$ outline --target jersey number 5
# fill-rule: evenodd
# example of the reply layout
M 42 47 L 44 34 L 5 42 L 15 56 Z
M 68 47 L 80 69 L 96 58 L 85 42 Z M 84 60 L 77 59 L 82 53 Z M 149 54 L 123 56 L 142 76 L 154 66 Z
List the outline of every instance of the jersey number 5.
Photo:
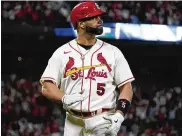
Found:
M 97 83 L 97 93 L 100 97 L 101 96 L 105 93 L 105 87 L 104 89 L 105 85 L 104 83 Z

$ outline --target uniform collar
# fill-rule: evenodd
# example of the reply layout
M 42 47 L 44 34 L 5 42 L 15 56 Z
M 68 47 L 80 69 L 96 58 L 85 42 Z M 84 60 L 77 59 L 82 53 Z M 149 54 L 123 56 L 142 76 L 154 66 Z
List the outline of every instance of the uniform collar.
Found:
M 103 47 L 104 42 L 102 40 L 98 39 L 97 40 L 96 42 L 90 50 L 91 53 L 92 51 L 92 53 L 99 49 L 99 47 L 100 49 L 102 45 Z M 79 51 L 76 39 L 73 39 L 73 40 L 69 42 L 69 44 L 71 47 L 72 48 L 78 52 L 79 52 Z M 80 47 L 81 47 L 81 46 L 80 45 Z M 82 46 L 82 48 L 83 48 L 83 47 Z

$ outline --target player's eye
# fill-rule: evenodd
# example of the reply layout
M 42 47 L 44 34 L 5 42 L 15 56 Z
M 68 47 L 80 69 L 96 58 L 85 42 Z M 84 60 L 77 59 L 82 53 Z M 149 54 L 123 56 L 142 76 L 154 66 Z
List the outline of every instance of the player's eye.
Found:
M 94 19 L 96 17 L 91 17 L 87 18 L 81 19 L 81 21 L 89 21 Z
M 102 16 L 95 16 L 93 17 L 92 17 L 81 19 L 81 21 L 85 21 L 98 20 L 99 17 L 102 21 Z

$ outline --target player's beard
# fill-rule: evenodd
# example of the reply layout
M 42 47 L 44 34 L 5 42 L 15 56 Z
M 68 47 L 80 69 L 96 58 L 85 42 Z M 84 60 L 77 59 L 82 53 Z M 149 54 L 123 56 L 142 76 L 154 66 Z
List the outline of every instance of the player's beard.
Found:
M 86 27 L 86 32 L 92 34 L 97 35 L 101 35 L 103 32 L 103 27 L 101 26 L 95 28 L 87 26 Z

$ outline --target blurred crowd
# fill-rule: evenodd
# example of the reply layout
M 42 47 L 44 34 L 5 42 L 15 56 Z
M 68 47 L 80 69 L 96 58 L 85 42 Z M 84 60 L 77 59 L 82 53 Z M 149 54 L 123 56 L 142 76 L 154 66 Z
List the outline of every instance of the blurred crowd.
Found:
M 18 77 L 16 74 L 12 74 L 9 76 L 2 76 L 1 85 L 1 120 L 2 118 L 1 127 L 1 135 L 6 136 L 57 136 L 61 136 L 62 132 L 63 132 L 64 120 L 64 113 L 65 112 L 61 111 L 61 106 L 59 105 L 52 104 L 52 102 L 48 100 L 40 94 L 41 87 L 39 83 L 40 82 L 35 82 L 28 78 L 26 79 Z
M 17 2 L 3 1 L 1 5 L 1 16 L 3 21 L 13 21 L 13 23 L 25 24 L 41 26 L 53 26 L 55 27 L 60 25 L 60 26 L 64 25 L 69 21 L 70 5 L 63 1 L 15 1 Z
M 180 1 L 122 1 L 120 2 L 101 2 L 101 8 L 105 10 L 108 14 L 111 22 L 112 21 L 116 22 L 133 23 L 138 24 L 138 23 L 157 24 L 177 25 L 178 25 L 182 24 L 182 5 Z
M 105 18 L 105 22 L 114 22 L 131 23 L 140 24 L 138 23 L 157 24 L 178 25 L 182 25 L 182 5 L 180 1 L 123 1 L 116 1 L 112 2 L 106 1 L 108 2 L 97 1 L 101 9 L 105 10 L 109 14 Z M 78 2 L 74 1 L 70 2 L 71 1 L 15 1 L 17 2 L 4 1 L 1 5 L 1 16 L 3 21 L 7 20 L 17 22 L 21 24 L 40 25 L 58 27 L 70 26 L 69 25 L 70 20 L 69 15 L 71 10 Z
M 140 87 L 134 87 L 133 90 L 135 93 L 137 99 L 134 98 L 133 101 L 132 107 L 131 107 L 121 128 L 121 132 L 123 133 L 118 136 L 180 136 L 182 133 L 182 129 L 181 125 L 182 121 L 182 96 L 181 87 L 178 86 L 169 88 L 160 88 L 155 85 L 153 85 L 153 87 L 146 92 L 140 90 Z M 147 92 L 150 91 L 152 92 Z
M 59 105 L 48 100 L 40 94 L 41 87 L 38 81 L 34 81 L 29 77 L 24 78 L 20 77 L 15 74 L 9 75 L 3 75 L 1 82 L 1 120 L 2 118 L 1 127 L 1 135 L 6 136 L 63 136 L 64 126 L 65 112 L 62 108 L 62 105 Z M 153 95 L 148 94 L 149 91 L 141 91 L 140 87 L 135 85 L 133 89 L 135 96 L 133 100 L 131 108 L 130 108 L 125 120 L 122 125 L 120 132 L 117 136 L 179 136 L 182 132 L 181 124 L 182 122 L 182 96 L 181 87 L 164 88 L 160 89 L 155 86 L 152 89 Z

